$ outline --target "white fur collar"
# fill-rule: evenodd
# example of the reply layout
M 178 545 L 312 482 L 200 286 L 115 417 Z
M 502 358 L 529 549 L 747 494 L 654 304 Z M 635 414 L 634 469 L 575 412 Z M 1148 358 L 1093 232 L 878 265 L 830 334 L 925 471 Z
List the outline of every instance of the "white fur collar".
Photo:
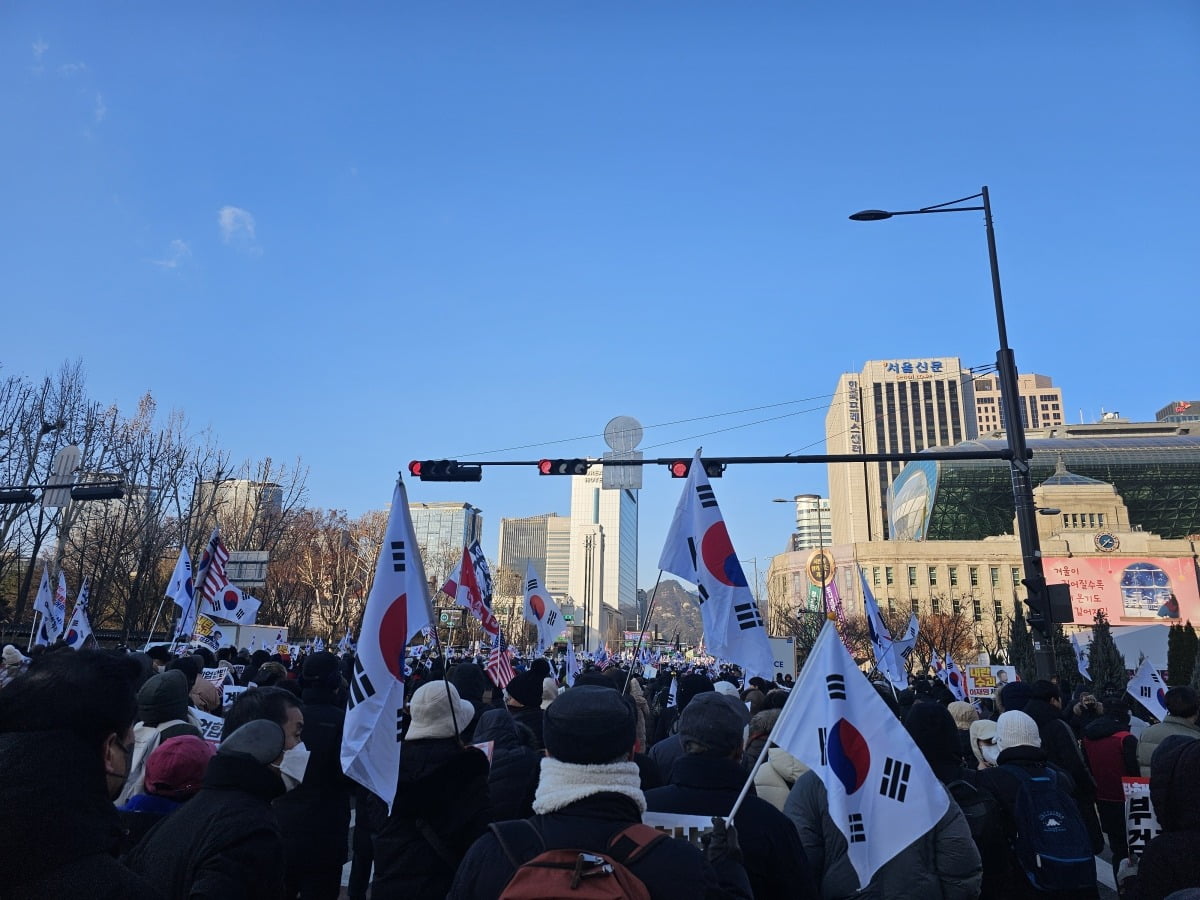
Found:
M 600 793 L 618 793 L 633 799 L 642 813 L 646 811 L 646 801 L 640 786 L 640 776 L 637 764 L 631 761 L 602 764 L 574 764 L 547 757 L 541 761 L 540 777 L 533 805 L 534 812 L 540 814 L 552 813 L 578 800 Z

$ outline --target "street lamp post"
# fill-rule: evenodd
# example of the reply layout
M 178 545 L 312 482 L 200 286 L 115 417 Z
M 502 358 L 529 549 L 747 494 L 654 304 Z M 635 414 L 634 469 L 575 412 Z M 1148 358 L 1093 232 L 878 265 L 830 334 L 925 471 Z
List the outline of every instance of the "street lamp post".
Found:
M 898 211 L 864 210 L 848 217 L 855 221 L 877 221 L 900 215 L 916 215 L 949 212 L 982 211 L 984 217 L 999 345 L 996 359 L 1007 444 L 1010 451 L 1010 473 L 1023 565 L 1024 583 L 1028 591 L 1029 603 L 1033 610 L 1048 613 L 1046 585 L 1036 518 L 1036 510 L 1024 427 L 1021 420 L 1019 387 L 1014 354 L 1009 346 L 998 265 L 996 243 L 988 187 L 983 185 L 980 193 L 945 203 L 919 209 Z M 1038 654 L 1039 675 L 1049 668 L 1044 654 Z M 981 205 L 963 206 L 973 200 L 981 200 Z M 1050 627 L 1050 616 L 1045 614 L 1046 628 Z

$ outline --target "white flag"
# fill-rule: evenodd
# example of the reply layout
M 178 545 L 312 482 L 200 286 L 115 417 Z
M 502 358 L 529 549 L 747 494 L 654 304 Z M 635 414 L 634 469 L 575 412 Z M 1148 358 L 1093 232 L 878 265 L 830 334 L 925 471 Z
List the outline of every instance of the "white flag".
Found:
M 70 622 L 67 627 L 64 637 L 66 644 L 75 649 L 82 649 L 85 643 L 92 635 L 92 630 L 87 612 L 86 603 L 77 603 Z
M 189 638 L 194 629 L 197 611 L 191 560 L 185 545 L 181 550 L 164 595 L 171 599 L 179 609 L 180 615 L 176 630 L 176 637 Z
M 659 568 L 696 584 L 700 597 L 700 609 L 708 651 L 714 656 L 736 663 L 744 669 L 746 676 L 774 677 L 774 659 L 762 618 L 735 552 L 713 491 L 697 449 L 659 561 Z
M 878 671 L 899 691 L 908 687 L 907 673 L 902 661 L 895 651 L 895 644 L 888 629 L 883 621 L 877 604 L 863 570 L 858 567 L 864 598 L 864 604 L 870 640 Z
M 1076 658 L 1077 668 L 1082 677 L 1088 681 L 1092 681 L 1089 671 L 1088 658 L 1090 647 L 1090 641 L 1087 647 L 1084 646 L 1078 633 L 1073 633 L 1070 637 L 1071 644 Z
M 44 568 L 39 587 L 34 603 L 34 609 L 43 616 L 34 644 L 50 645 L 61 635 L 64 623 L 58 618 L 48 576 L 48 568 Z
M 678 678 L 673 675 L 669 687 L 666 708 L 674 708 L 677 704 L 677 698 Z
M 1168 713 L 1165 701 L 1166 686 L 1159 674 L 1149 659 L 1144 659 L 1128 683 L 1127 692 L 1136 699 L 1148 710 L 1161 721 Z
M 849 858 L 864 889 L 878 869 L 936 825 L 948 809 L 949 798 L 910 736 L 856 666 L 843 646 L 832 623 L 826 622 L 785 704 L 770 739 L 813 769 L 827 787 L 829 816 L 847 839 Z
M 541 583 L 531 562 L 527 566 L 524 593 L 524 605 L 523 612 L 526 620 L 537 627 L 538 635 L 537 649 L 539 653 L 550 647 L 563 630 L 562 613 L 550 594 Z
M 407 643 L 433 621 L 428 586 L 413 529 L 404 483 L 398 479 L 394 492 L 385 539 L 377 563 L 374 581 L 366 604 L 351 683 L 340 756 L 342 769 L 348 776 L 380 797 L 391 810 L 396 794 L 401 747 L 399 729 L 404 706 L 404 669 Z
M 65 633 L 65 629 L 67 617 L 67 586 L 64 572 L 60 569 L 58 573 L 57 584 L 53 599 L 54 619 L 59 637 Z
M 566 683 L 568 687 L 573 687 L 575 682 L 576 677 L 579 673 L 581 668 L 576 658 L 573 642 L 568 642 L 566 661 Z

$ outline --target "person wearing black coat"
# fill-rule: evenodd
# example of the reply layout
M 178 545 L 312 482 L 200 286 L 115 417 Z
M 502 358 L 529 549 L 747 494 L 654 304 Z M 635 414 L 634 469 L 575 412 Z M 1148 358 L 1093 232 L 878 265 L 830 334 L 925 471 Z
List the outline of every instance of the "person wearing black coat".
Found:
M 492 819 L 497 821 L 532 816 L 532 805 L 539 777 L 539 767 L 542 754 L 535 749 L 533 735 L 527 728 L 518 724 L 505 709 L 486 711 L 479 720 L 475 737 L 475 743 L 493 743 L 488 781 Z
M 734 698 L 709 692 L 695 697 L 680 718 L 678 736 L 682 739 L 686 754 L 674 764 L 669 785 L 645 792 L 648 811 L 703 816 L 728 816 L 746 780 L 746 773 L 739 762 L 743 730 L 748 714 L 745 705 Z M 818 900 L 816 880 L 809 868 L 797 830 L 784 814 L 767 802 L 753 795 L 746 797 L 736 815 L 736 825 L 752 890 L 756 899 L 791 898 L 798 900 Z
M 471 843 L 484 832 L 490 819 L 487 757 L 475 747 L 462 747 L 459 730 L 470 722 L 475 712 L 471 704 L 460 699 L 456 687 L 441 680 L 422 685 L 412 696 L 410 724 L 402 742 L 397 788 L 391 812 L 375 839 L 375 873 L 371 888 L 372 897 L 443 897 Z
M 340 754 L 345 715 L 345 700 L 339 695 L 341 680 L 336 657 L 331 653 L 322 651 L 311 655 L 305 660 L 301 680 L 304 709 L 303 744 L 310 754 L 302 783 L 274 801 L 273 806 L 283 838 L 287 862 L 286 897 L 307 900 L 336 900 L 340 891 L 342 870 L 346 860 L 350 822 L 350 792 L 352 784 L 342 772 Z
M 162 820 L 126 858 L 129 867 L 163 889 L 168 897 L 192 900 L 276 900 L 283 897 L 285 867 L 283 842 L 271 803 L 286 790 L 278 768 L 282 760 L 285 738 L 283 730 L 276 722 L 258 718 L 236 729 L 222 744 L 209 765 L 201 790 L 178 810 Z
M 472 720 L 461 733 L 463 742 L 468 744 L 480 742 L 474 737 L 481 715 L 489 708 L 483 704 L 483 696 L 488 684 L 484 668 L 471 662 L 463 662 L 453 667 L 449 674 L 449 680 L 458 690 L 460 697 L 471 704 L 475 711 Z

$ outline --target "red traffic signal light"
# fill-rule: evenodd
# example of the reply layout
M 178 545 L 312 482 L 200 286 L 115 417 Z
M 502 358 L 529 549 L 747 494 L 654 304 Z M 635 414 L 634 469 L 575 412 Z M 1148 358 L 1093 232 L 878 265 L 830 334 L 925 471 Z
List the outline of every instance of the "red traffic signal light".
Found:
M 583 475 L 587 473 L 589 466 L 588 461 L 583 459 L 543 459 L 538 462 L 538 470 L 540 475 Z
M 414 460 L 409 463 L 408 468 L 411 475 L 423 481 L 450 482 L 473 482 L 480 481 L 482 477 L 482 466 L 463 464 L 453 460 Z
M 690 460 L 677 460 L 670 463 L 668 467 L 671 474 L 672 478 L 687 478 L 690 468 Z

